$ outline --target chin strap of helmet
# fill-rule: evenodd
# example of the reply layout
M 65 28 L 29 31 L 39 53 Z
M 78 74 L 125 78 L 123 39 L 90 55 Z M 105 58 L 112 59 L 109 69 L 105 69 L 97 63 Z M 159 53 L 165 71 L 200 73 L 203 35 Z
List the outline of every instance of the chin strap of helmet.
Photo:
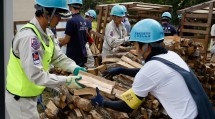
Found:
M 46 12 L 44 12 L 45 16 L 48 21 L 48 28 L 50 28 L 50 23 L 55 13 L 56 9 L 57 8 L 54 8 L 50 17 L 49 19 L 48 16 Z M 46 11 L 44 7 L 43 6 L 43 11 Z

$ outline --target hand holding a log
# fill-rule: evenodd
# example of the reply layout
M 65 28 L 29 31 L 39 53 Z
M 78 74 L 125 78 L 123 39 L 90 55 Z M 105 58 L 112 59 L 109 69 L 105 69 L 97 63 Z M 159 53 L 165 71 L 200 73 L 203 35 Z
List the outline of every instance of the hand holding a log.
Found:
M 82 78 L 81 76 L 68 76 L 67 80 L 66 81 L 66 86 L 71 89 L 74 89 L 83 88 L 83 85 L 79 84 L 78 81 L 79 80 L 83 79 Z
M 91 100 L 92 104 L 95 105 L 103 106 L 104 99 L 102 95 L 101 95 L 99 90 L 97 86 L 96 89 L 97 96 L 92 99 Z

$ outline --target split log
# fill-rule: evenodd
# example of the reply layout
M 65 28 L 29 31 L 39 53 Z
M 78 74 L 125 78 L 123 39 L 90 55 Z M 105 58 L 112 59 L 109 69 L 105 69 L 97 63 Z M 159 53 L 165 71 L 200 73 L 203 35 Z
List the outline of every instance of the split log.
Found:
M 117 65 L 127 68 L 135 68 L 135 67 L 123 61 L 119 61 L 118 63 L 117 61 Z
M 115 86 L 115 82 L 114 82 L 107 80 L 104 78 L 97 76 L 94 75 L 86 72 L 81 71 L 80 70 L 79 75 L 82 76 L 82 80 L 77 81 L 81 84 L 87 86 L 85 87 L 90 87 L 95 89 L 97 87 L 102 91 L 106 93 L 111 94 L 111 93 L 113 89 L 114 84 Z
M 77 108 L 75 109 L 74 110 L 74 111 L 77 117 L 77 119 L 84 119 L 82 114 L 80 110 Z
M 123 59 L 121 60 L 135 67 L 136 68 L 142 68 L 144 66 L 132 60 L 125 56 L 124 56 L 120 59 Z
M 92 109 L 89 113 L 92 115 L 93 119 L 104 119 L 97 111 L 93 110 Z
M 83 89 L 78 89 L 74 90 L 74 94 L 75 96 L 86 95 L 90 95 L 95 96 L 96 94 L 96 93 L 95 89 L 91 88 L 81 88 Z
M 106 59 L 102 59 L 102 63 L 104 64 L 111 63 L 115 63 L 121 60 L 119 59 L 121 58 L 104 58 Z
M 78 96 L 74 96 L 72 97 L 73 99 L 73 104 L 80 109 L 87 112 L 91 111 L 93 107 L 90 100 L 84 99 L 85 98 L 81 98 Z
M 52 101 L 49 101 L 47 105 L 46 106 L 46 107 L 49 111 L 51 114 L 56 115 L 57 115 L 57 114 L 59 110 Z

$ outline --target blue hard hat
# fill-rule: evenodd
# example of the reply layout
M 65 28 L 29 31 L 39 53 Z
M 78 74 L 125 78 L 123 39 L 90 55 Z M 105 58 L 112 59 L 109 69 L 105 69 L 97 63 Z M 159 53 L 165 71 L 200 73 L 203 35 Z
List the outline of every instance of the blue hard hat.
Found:
M 110 15 L 119 16 L 120 17 L 124 17 L 125 15 L 124 9 L 123 9 L 121 5 L 115 5 L 111 10 L 111 11 Z
M 82 5 L 82 3 L 83 5 L 82 0 L 68 0 L 68 4 L 78 4 Z
M 125 13 L 127 12 L 127 8 L 123 5 L 121 5 Z
M 157 21 L 153 19 L 146 19 L 142 20 L 136 23 L 131 30 L 130 37 L 129 41 L 134 41 L 144 43 L 151 43 L 159 41 L 164 39 L 164 32 L 162 27 L 160 23 Z
M 182 18 L 182 14 L 179 14 L 178 17 L 180 20 Z
M 96 12 L 93 10 L 89 10 L 84 14 L 92 17 L 95 19 L 96 19 Z
M 171 14 L 169 12 L 165 12 L 162 14 L 162 18 L 165 18 L 166 17 L 170 19 L 172 18 Z
M 43 7 L 52 8 L 57 8 L 69 11 L 67 7 L 67 0 L 35 0 L 36 4 L 37 4 Z

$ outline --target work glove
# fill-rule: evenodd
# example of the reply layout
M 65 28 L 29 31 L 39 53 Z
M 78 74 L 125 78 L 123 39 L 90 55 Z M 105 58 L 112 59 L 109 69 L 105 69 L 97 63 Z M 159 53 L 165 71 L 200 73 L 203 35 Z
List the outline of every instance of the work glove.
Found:
M 115 68 L 111 68 L 103 72 L 103 77 L 107 79 L 111 79 L 113 76 L 118 75 L 121 73 L 122 67 L 119 67 Z
M 76 67 L 74 71 L 73 72 L 74 75 L 77 76 L 80 70 L 86 72 L 88 71 L 84 68 L 82 67 Z
M 96 88 L 96 93 L 97 93 L 96 97 L 95 97 L 92 99 L 91 100 L 92 104 L 95 105 L 103 106 L 104 99 L 103 96 L 101 96 L 100 92 L 97 86 Z
M 68 78 L 66 80 L 66 86 L 70 89 L 77 89 L 85 87 L 79 83 L 77 82 L 83 78 L 80 76 L 68 76 Z

